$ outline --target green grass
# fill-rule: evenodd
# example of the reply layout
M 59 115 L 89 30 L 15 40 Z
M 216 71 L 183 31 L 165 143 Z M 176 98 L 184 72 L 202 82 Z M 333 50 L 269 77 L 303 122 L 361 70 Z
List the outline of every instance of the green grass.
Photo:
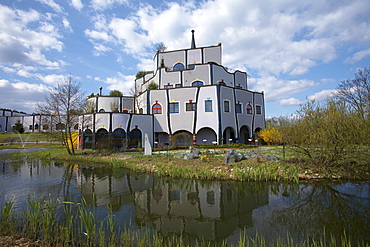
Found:
M 150 230 L 146 228 L 134 230 L 129 226 L 121 227 L 117 232 L 117 227 L 114 216 L 110 211 L 103 221 L 97 221 L 93 211 L 91 211 L 83 199 L 80 203 L 68 202 L 61 202 L 57 200 L 46 200 L 40 199 L 30 196 L 27 202 L 28 208 L 21 214 L 16 214 L 13 210 L 14 200 L 10 199 L 4 205 L 0 207 L 0 236 L 11 236 L 29 239 L 31 244 L 36 243 L 42 246 L 147 246 L 212 246 L 215 243 L 200 239 L 191 239 L 191 243 L 188 242 L 189 239 L 185 236 L 175 234 L 164 236 L 158 232 Z M 296 240 L 287 233 L 284 237 L 279 237 L 268 244 L 264 235 L 257 233 L 253 236 L 249 236 L 245 229 L 240 234 L 238 243 L 232 245 L 228 245 L 226 241 L 221 241 L 217 246 L 300 246 L 304 247 L 313 246 L 342 246 L 346 247 L 355 246 L 368 246 L 369 243 L 361 242 L 355 242 L 345 232 L 337 239 L 324 231 L 320 236 L 311 236 L 304 240 Z M 65 210 L 56 210 L 61 207 Z

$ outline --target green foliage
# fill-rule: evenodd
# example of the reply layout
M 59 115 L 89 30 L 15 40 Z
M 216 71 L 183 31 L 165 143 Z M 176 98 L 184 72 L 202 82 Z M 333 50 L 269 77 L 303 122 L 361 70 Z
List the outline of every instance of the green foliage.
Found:
M 144 71 L 139 71 L 136 75 L 136 79 L 138 79 L 144 76 L 150 72 Z
M 12 126 L 12 131 L 18 133 L 23 134 L 25 130 L 24 129 L 23 125 L 20 120 L 15 121 L 17 122 Z
M 157 85 L 154 81 L 150 81 L 147 87 L 148 90 L 158 89 L 158 83 Z
M 185 132 L 180 132 L 174 135 L 173 134 L 171 146 L 192 146 L 193 142 L 192 141 L 192 135 L 190 133 L 183 131 Z
M 296 147 L 296 151 L 304 154 L 308 157 L 310 161 L 321 166 L 336 166 L 340 164 L 350 157 L 358 155 L 361 151 L 363 146 L 369 143 L 369 127 L 356 112 L 349 109 L 346 104 L 340 101 L 328 100 L 320 104 L 315 102 L 309 102 L 302 106 L 298 113 L 301 117 L 297 121 L 279 128 L 283 136 L 283 140 L 288 144 Z
M 114 97 L 118 97 L 123 96 L 122 92 L 118 90 L 112 90 L 111 92 L 110 90 L 109 96 Z

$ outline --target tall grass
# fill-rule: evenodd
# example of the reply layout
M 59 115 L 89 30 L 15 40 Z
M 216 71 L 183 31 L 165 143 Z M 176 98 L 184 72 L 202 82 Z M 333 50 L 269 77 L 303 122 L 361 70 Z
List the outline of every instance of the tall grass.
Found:
M 19 236 L 30 239 L 36 240 L 43 246 L 157 246 L 216 246 L 271 246 L 300 246 L 304 247 L 315 246 L 319 247 L 336 246 L 342 246 L 346 247 L 357 246 L 368 246 L 369 243 L 354 241 L 344 232 L 339 239 L 329 234 L 324 231 L 322 235 L 317 237 L 309 237 L 304 240 L 297 240 L 288 234 L 283 238 L 279 237 L 272 241 L 268 242 L 263 235 L 257 233 L 253 236 L 248 235 L 246 229 L 240 233 L 239 240 L 236 244 L 229 244 L 226 240 L 222 240 L 218 243 L 212 242 L 202 239 L 195 239 L 180 235 L 172 235 L 164 236 L 159 233 L 149 229 L 144 229 L 134 230 L 127 225 L 117 232 L 117 227 L 115 222 L 114 216 L 110 210 L 107 216 L 103 221 L 97 222 L 93 212 L 88 207 L 84 199 L 81 203 L 67 202 L 62 203 L 56 200 L 38 200 L 34 197 L 29 197 L 26 211 L 22 214 L 18 215 L 13 211 L 14 202 L 13 198 L 9 200 L 1 207 L 0 218 L 0 236 Z

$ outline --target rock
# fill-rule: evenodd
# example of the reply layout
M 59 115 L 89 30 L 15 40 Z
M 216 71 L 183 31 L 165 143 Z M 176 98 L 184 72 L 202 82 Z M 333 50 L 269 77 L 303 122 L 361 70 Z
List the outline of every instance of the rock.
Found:
M 201 153 L 199 149 L 192 147 L 190 149 L 190 153 L 181 153 L 175 156 L 178 158 L 189 159 L 197 159 L 199 158 L 199 154 Z
M 188 153 L 190 154 L 184 154 L 186 155 L 182 158 L 187 159 L 198 159 L 199 157 L 199 156 L 193 153 Z
M 230 165 L 228 164 L 235 162 L 239 162 L 244 159 L 245 159 L 245 156 L 243 154 L 239 153 L 237 153 L 235 149 L 233 149 L 226 152 L 224 160 L 224 164 L 226 165 Z
M 277 156 L 273 155 L 264 155 L 263 158 L 268 161 L 272 161 L 279 162 L 280 160 Z
M 186 155 L 186 153 L 179 153 L 181 154 L 177 154 L 176 157 L 179 158 L 184 158 Z
M 251 149 L 252 150 L 247 150 L 245 154 L 245 158 L 248 159 L 255 159 L 260 156 L 261 156 L 260 152 L 259 150 Z
M 190 147 L 190 153 L 192 153 L 196 155 L 198 155 L 202 152 L 197 148 L 193 147 Z
M 235 161 L 238 162 L 242 160 L 246 158 L 245 157 L 244 154 L 240 153 L 236 153 L 235 155 L 234 153 Z

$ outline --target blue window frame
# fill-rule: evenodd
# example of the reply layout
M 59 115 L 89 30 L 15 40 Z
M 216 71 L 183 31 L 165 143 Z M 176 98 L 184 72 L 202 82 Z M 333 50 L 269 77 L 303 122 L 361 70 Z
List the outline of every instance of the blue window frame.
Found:
M 184 64 L 180 63 L 176 63 L 173 68 L 173 71 L 180 71 L 185 69 L 185 68 Z
M 172 113 L 179 113 L 179 102 L 175 102 L 173 103 L 169 103 L 169 112 Z
M 242 113 L 242 104 L 238 103 L 237 103 L 235 107 L 236 114 L 237 113 Z
M 203 81 L 194 81 L 192 84 L 193 87 L 203 86 L 204 85 Z
M 262 114 L 261 105 L 257 105 L 255 106 L 256 108 L 256 114 Z
M 213 100 L 205 100 L 205 112 L 213 112 L 212 101 Z

